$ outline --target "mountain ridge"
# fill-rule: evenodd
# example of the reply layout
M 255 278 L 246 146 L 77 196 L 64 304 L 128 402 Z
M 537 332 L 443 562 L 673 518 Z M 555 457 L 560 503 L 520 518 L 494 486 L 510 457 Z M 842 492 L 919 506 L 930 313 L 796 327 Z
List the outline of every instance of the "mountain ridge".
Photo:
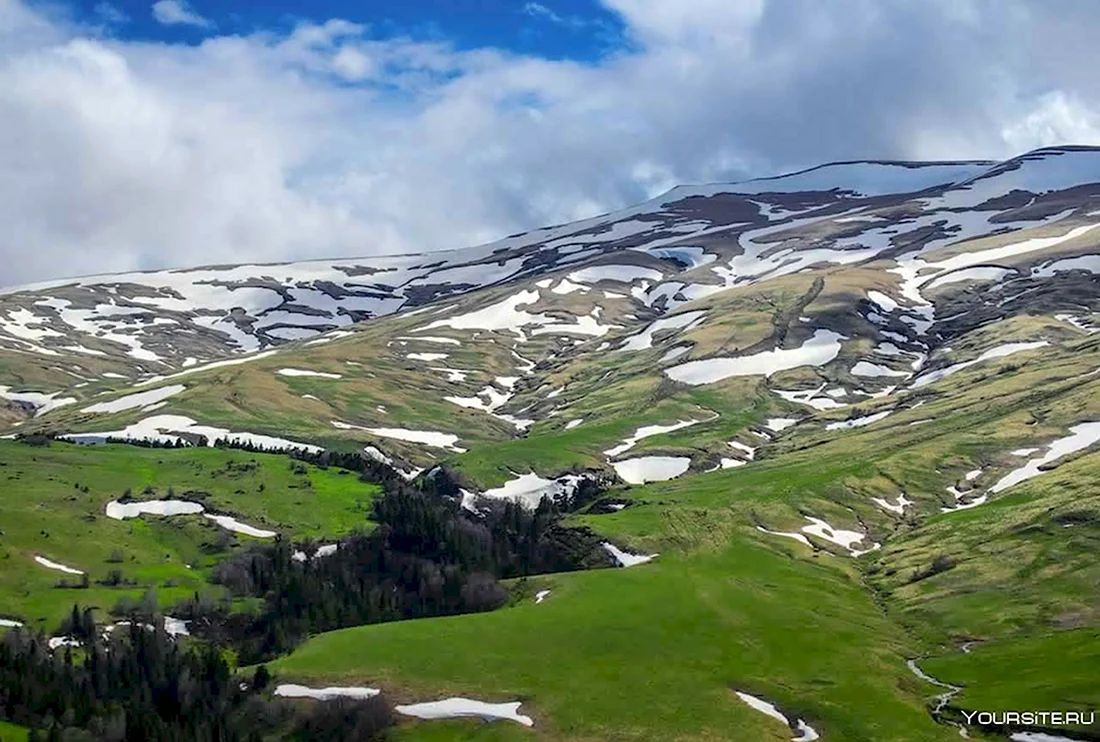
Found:
M 509 503 L 559 516 L 629 568 L 530 576 L 510 586 L 513 601 L 493 612 L 323 632 L 272 665 L 279 681 L 312 687 L 384 687 L 405 701 L 448 696 L 521 700 L 532 728 L 454 727 L 472 738 L 564 742 L 728 739 L 731 728 L 755 739 L 791 739 L 791 727 L 758 712 L 770 704 L 827 740 L 947 741 L 967 727 L 963 711 L 1016 709 L 1023 702 L 1084 710 L 1100 703 L 1093 675 L 1100 653 L 1100 505 L 1094 488 L 1100 465 L 1100 148 L 1042 150 L 991 166 L 951 165 L 982 176 L 895 194 L 945 173 L 845 166 L 790 175 L 791 190 L 741 194 L 699 185 L 613 214 L 443 254 L 201 269 L 0 295 L 0 401 L 0 442 L 0 469 L 15 496 L 0 496 L 0 615 L 44 625 L 67 612 L 70 598 L 38 558 L 89 574 L 103 606 L 154 586 L 169 595 L 218 594 L 210 575 L 227 558 L 276 534 L 307 555 L 323 540 L 330 550 L 370 516 L 356 480 L 325 466 L 327 455 L 379 461 L 424 494 L 447 482 L 446 509 L 474 523 Z M 103 586 L 124 546 L 136 585 Z M 310 469 L 255 448 L 307 450 L 321 466 Z M 447 729 L 426 723 L 400 728 L 398 739 L 418 742 Z M 176 515 L 152 516 L 165 492 L 185 501 Z M 805 190 L 823 178 L 853 188 L 872 173 L 865 189 Z M 119 498 L 146 516 L 115 522 Z M 1042 680 L 1024 694 L 1008 667 Z M 1004 739 L 996 730 L 968 727 L 971 736 Z

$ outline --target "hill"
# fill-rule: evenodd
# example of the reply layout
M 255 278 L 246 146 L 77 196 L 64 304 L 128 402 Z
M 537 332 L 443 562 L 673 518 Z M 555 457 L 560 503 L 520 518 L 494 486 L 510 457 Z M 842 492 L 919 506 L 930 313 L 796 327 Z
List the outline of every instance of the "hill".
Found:
M 495 611 L 353 627 L 320 634 L 270 666 L 282 683 L 381 688 L 398 703 L 453 696 L 519 702 L 533 724 L 405 721 L 395 731 L 401 739 L 694 740 L 811 738 L 798 721 L 827 741 L 956 739 L 966 712 L 1038 708 L 1086 711 L 1100 704 L 1091 670 L 1100 651 L 1100 505 L 1094 485 L 1100 463 L 1100 323 L 1100 148 L 1041 149 L 1001 163 L 842 162 L 772 179 L 678 188 L 637 207 L 468 249 L 418 255 L 258 266 L 221 266 L 54 281 L 0 291 L 0 432 L 33 440 L 61 437 L 46 448 L 2 441 L 0 616 L 52 630 L 74 600 L 36 556 L 89 574 L 88 596 L 104 612 L 123 595 L 136 601 L 152 586 L 164 609 L 191 593 L 220 596 L 214 566 L 266 538 L 329 541 L 366 527 L 379 488 L 341 471 L 237 447 L 357 453 L 393 467 L 415 485 L 445 470 L 455 479 L 466 518 L 476 521 L 502 501 L 558 498 L 566 526 L 589 529 L 621 552 L 660 555 L 620 571 L 600 568 L 514 580 L 510 605 Z M 128 489 L 133 502 L 175 498 L 203 510 L 115 520 L 108 507 Z M 996 739 L 1028 730 L 1100 739 L 1100 725 L 1015 725 L 1005 730 L 969 725 L 970 736 Z M 761 712 L 738 693 L 775 704 L 791 724 Z M 122 550 L 128 584 L 108 583 Z M 124 440 L 186 446 L 139 449 Z

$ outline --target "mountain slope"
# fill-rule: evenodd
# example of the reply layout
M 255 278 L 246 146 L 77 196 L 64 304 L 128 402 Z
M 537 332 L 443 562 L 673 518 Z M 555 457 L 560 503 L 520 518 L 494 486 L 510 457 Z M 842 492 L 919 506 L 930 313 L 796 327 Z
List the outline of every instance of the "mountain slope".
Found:
M 383 684 L 400 698 L 449 693 L 523 699 L 536 718 L 534 730 L 460 727 L 472 739 L 726 739 L 730 728 L 745 729 L 744 739 L 790 739 L 789 731 L 739 701 L 730 688 L 770 699 L 829 739 L 946 739 L 958 736 L 919 707 L 938 691 L 910 673 L 905 660 L 937 653 L 945 682 L 973 682 L 938 719 L 962 721 L 961 709 L 1012 709 L 1021 689 L 981 665 L 1019 658 L 1053 707 L 1089 708 L 1078 671 L 1040 650 L 1071 642 L 1086 657 L 1098 652 L 1100 507 L 1093 487 L 1100 439 L 1100 149 L 1044 149 L 1001 163 L 839 163 L 773 179 L 679 188 L 638 207 L 473 248 L 419 256 L 198 269 L 59 281 L 5 290 L 0 302 L 0 425 L 8 433 L 50 432 L 93 443 L 109 438 L 253 441 L 266 447 L 312 446 L 367 453 L 412 476 L 445 462 L 461 480 L 467 508 L 477 512 L 480 497 L 537 499 L 574 490 L 582 476 L 611 486 L 570 518 L 658 560 L 630 570 L 538 577 L 552 598 L 487 614 L 358 628 L 319 637 L 278 664 L 283 677 L 310 682 Z M 224 510 L 288 535 L 340 536 L 351 495 L 293 493 L 293 504 L 259 510 L 252 500 L 219 499 Z M 3 537 L 16 568 L 0 613 L 63 612 L 69 596 L 14 597 L 39 545 L 32 527 Z M 67 506 L 58 523 L 98 516 L 115 492 L 102 491 Z M 336 528 L 302 529 L 310 498 L 330 506 Z M 50 558 L 107 572 L 77 547 L 54 542 Z M 402 727 L 404 739 L 433 739 L 438 726 Z M 123 456 L 110 447 L 74 450 L 82 457 Z M 15 461 L 17 443 L 5 443 L 0 462 Z M 22 495 L 45 505 L 45 495 L 25 488 Z

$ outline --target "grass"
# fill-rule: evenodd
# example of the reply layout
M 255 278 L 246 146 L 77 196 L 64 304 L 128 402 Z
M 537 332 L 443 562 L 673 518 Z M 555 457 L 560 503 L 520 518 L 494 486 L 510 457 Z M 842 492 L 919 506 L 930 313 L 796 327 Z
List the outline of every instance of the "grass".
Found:
M 542 604 L 529 603 L 488 614 L 370 626 L 321 635 L 272 667 L 282 678 L 309 682 L 378 683 L 399 701 L 462 694 L 486 700 L 522 700 L 537 726 L 526 738 L 585 740 L 789 740 L 789 731 L 736 700 L 731 687 L 763 696 L 813 724 L 826 738 L 850 740 L 945 740 L 950 737 L 928 719 L 918 698 L 919 687 L 906 673 L 901 651 L 906 639 L 887 622 L 847 569 L 792 558 L 781 550 L 736 540 L 720 553 L 670 554 L 645 567 L 555 576 L 552 595 Z M 433 739 L 431 733 L 409 732 L 407 739 Z
M 954 355 L 938 350 L 929 367 L 969 358 L 998 343 L 1049 338 L 1049 348 L 975 365 L 936 384 L 817 415 L 766 443 L 747 432 L 770 416 L 809 418 L 810 409 L 781 400 L 769 390 L 863 384 L 847 370 L 873 346 L 867 324 L 853 308 L 869 288 L 894 291 L 878 269 L 849 267 L 726 291 L 695 303 L 709 315 L 703 326 L 637 353 L 596 352 L 613 335 L 570 346 L 542 336 L 518 348 L 541 365 L 520 382 L 509 408 L 539 419 L 525 439 L 498 419 L 445 402 L 445 395 L 472 396 L 497 376 L 517 376 L 510 333 L 431 332 L 460 338 L 460 347 L 398 340 L 431 318 L 389 318 L 358 325 L 354 338 L 284 350 L 275 358 L 186 378 L 188 389 L 165 408 L 213 424 L 353 450 L 369 442 L 420 466 L 447 457 L 443 451 L 333 428 L 330 421 L 455 432 L 470 451 L 447 459 L 481 487 L 499 486 L 515 471 L 555 475 L 573 468 L 608 468 L 603 452 L 645 425 L 719 414 L 719 418 L 639 442 L 626 456 L 663 452 L 691 456 L 696 471 L 707 468 L 734 437 L 761 448 L 750 466 L 641 487 L 618 486 L 610 494 L 633 502 L 620 513 L 569 518 L 633 549 L 662 553 L 657 562 L 634 569 L 545 576 L 516 587 L 523 599 L 495 613 L 361 627 L 319 636 L 273 666 L 286 681 L 377 684 L 399 702 L 461 694 L 489 700 L 521 700 L 537 727 L 469 722 L 402 722 L 393 737 L 400 742 L 554 740 L 617 742 L 790 739 L 790 731 L 737 701 L 731 687 L 762 696 L 811 723 L 827 740 L 947 740 L 957 733 L 931 723 L 925 704 L 938 690 L 907 673 L 906 658 L 931 655 L 921 666 L 932 675 L 967 687 L 955 700 L 960 708 L 1094 707 L 1100 618 L 1100 506 L 1095 491 L 1100 455 L 1083 454 L 973 510 L 940 515 L 949 487 L 980 467 L 980 489 L 1023 462 L 1011 449 L 1046 445 L 1081 420 L 1100 420 L 1100 343 L 1042 314 L 989 323 L 952 341 Z M 54 447 L 46 451 L 0 443 L 0 611 L 40 622 L 54 621 L 75 598 L 108 607 L 118 596 L 156 586 L 162 602 L 203 589 L 219 531 L 197 518 L 112 522 L 102 517 L 102 506 L 125 489 L 204 489 L 211 505 L 295 536 L 336 536 L 363 522 L 372 492 L 352 477 L 316 470 L 295 476 L 283 458 L 228 452 Z M 672 344 L 692 343 L 685 360 L 770 347 L 787 332 L 806 333 L 802 315 L 850 337 L 835 365 L 690 387 L 668 381 L 657 362 Z M 104 575 L 114 548 L 125 550 L 124 572 L 141 583 L 128 591 L 96 587 L 80 592 L 51 587 L 58 576 L 27 561 L 36 552 Z M 810 515 L 884 543 L 884 549 L 854 560 L 837 547 L 816 540 L 814 549 L 755 529 L 795 530 Z M 55 417 L 83 429 L 118 428 L 142 415 L 86 416 L 75 405 Z M 864 429 L 831 432 L 822 423 L 880 411 L 891 416 Z M 916 504 L 899 517 L 871 500 L 903 492 Z M 278 377 L 282 366 L 340 373 L 342 380 Z M 452 384 L 432 364 L 468 370 L 469 380 Z M 407 359 L 411 351 L 448 352 L 439 365 Z M 554 591 L 541 606 L 530 599 L 534 583 Z M 917 580 L 941 556 L 950 567 Z M 460 299 L 461 311 L 487 296 Z M 968 655 L 958 645 L 981 640 Z M 489 291 L 500 299 L 515 288 Z
M 26 742 L 28 735 L 28 729 L 2 721 L 0 721 L 0 741 L 5 742 Z
M 927 659 L 921 668 L 936 678 L 964 687 L 952 701 L 952 706 L 970 711 L 1013 711 L 1036 710 L 1063 711 L 1095 711 L 1100 705 L 1100 686 L 1097 682 L 1097 668 L 1100 664 L 1100 629 L 1088 628 L 978 645 L 969 652 Z M 1093 724 L 1090 731 L 1100 732 L 1100 724 Z
M 50 627 L 76 602 L 108 608 L 122 595 L 138 595 L 152 586 L 165 606 L 206 588 L 205 570 L 229 547 L 251 540 L 244 536 L 231 536 L 201 516 L 147 517 L 122 521 L 105 517 L 105 504 L 131 490 L 135 499 L 180 498 L 201 500 L 209 509 L 232 514 L 248 524 L 276 530 L 291 537 L 336 537 L 365 526 L 377 485 L 363 484 L 352 474 L 297 464 L 284 456 L 215 449 L 164 450 L 121 446 L 82 447 L 58 442 L 45 449 L 0 440 L 0 564 L 0 612 Z M 74 584 L 79 578 L 41 567 L 32 560 L 36 554 L 87 572 L 93 585 L 87 590 L 56 589 L 59 578 Z M 107 588 L 94 584 L 115 569 L 138 584 L 128 588 Z

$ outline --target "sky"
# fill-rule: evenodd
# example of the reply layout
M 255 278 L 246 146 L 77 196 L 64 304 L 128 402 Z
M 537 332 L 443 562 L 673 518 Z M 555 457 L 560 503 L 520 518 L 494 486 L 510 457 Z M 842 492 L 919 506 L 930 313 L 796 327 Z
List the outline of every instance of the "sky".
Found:
M 850 159 L 1003 159 L 1044 145 L 1100 143 L 1099 4 L 1091 0 L 305 0 L 0 0 L 0 286 L 81 274 L 202 265 L 433 251 L 482 243 L 517 232 L 601 213 L 657 195 L 675 184 L 745 179 Z

